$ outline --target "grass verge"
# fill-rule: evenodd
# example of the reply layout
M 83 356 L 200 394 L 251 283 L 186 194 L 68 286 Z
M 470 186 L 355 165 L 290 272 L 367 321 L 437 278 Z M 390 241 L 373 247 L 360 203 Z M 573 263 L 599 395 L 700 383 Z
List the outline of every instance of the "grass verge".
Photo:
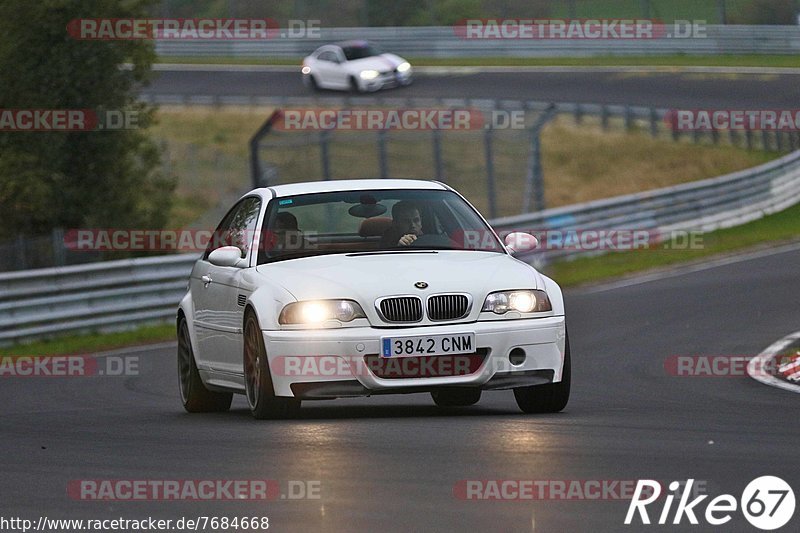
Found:
M 678 250 L 669 248 L 677 246 L 676 242 L 665 243 L 664 247 L 623 252 L 615 252 L 593 257 L 578 258 L 574 260 L 556 262 L 546 268 L 545 272 L 563 286 L 568 287 L 596 282 L 662 267 L 666 267 L 758 246 L 795 240 L 800 236 L 800 203 L 785 210 L 737 227 L 729 228 L 702 234 L 702 246 L 691 250 Z
M 26 344 L 0 348 L 0 356 L 27 356 L 36 355 L 41 356 L 94 353 L 107 350 L 131 346 L 176 340 L 175 324 L 166 324 L 146 326 L 131 330 L 109 333 L 97 333 L 63 336 Z
M 677 55 L 637 56 L 609 56 L 533 58 L 519 57 L 438 58 L 412 57 L 406 58 L 415 66 L 652 66 L 675 67 L 698 66 L 794 68 L 800 67 L 800 55 Z M 294 58 L 228 57 L 163 56 L 158 58 L 158 62 L 164 64 L 207 64 L 230 65 L 286 65 L 299 66 L 302 61 L 301 57 Z

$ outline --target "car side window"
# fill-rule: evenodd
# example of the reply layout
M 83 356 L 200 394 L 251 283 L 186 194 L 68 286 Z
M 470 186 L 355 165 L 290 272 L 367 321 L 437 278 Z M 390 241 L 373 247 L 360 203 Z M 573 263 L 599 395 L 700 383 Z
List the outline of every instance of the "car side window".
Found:
M 246 257 L 253 240 L 261 205 L 260 199 L 255 197 L 249 197 L 240 201 L 227 213 L 214 232 L 204 255 L 204 260 L 214 250 L 223 246 L 235 246 L 240 249 L 242 258 Z
M 331 51 L 323 51 L 318 57 L 318 59 L 325 61 L 333 62 L 337 62 L 337 57 L 335 53 Z

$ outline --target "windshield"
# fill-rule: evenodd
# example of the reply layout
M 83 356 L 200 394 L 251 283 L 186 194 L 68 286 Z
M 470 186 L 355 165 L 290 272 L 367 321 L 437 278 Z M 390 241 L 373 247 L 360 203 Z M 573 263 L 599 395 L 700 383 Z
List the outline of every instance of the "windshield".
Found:
M 506 252 L 494 233 L 471 207 L 459 196 L 451 191 L 433 190 L 363 190 L 300 195 L 273 200 L 268 208 L 259 248 L 259 264 L 285 259 L 333 253 L 378 253 L 392 251 L 451 250 Z
M 373 45 L 364 43 L 366 44 L 360 45 L 345 46 L 342 48 L 346 58 L 349 61 L 380 55 L 382 52 L 379 48 Z

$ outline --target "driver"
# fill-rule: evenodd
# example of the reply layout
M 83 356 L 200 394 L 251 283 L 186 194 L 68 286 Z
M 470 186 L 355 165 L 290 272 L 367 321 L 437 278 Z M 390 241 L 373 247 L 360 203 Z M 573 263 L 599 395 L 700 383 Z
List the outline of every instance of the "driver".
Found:
M 393 205 L 392 210 L 392 224 L 389 229 L 385 232 L 381 241 L 381 245 L 385 247 L 402 246 L 409 246 L 423 234 L 422 227 L 422 221 L 419 208 L 415 203 L 404 200 Z

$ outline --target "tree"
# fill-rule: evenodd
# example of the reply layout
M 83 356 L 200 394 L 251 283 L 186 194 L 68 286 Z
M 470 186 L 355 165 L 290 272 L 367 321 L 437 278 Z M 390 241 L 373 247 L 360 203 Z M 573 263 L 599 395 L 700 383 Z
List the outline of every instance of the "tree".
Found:
M 81 18 L 146 18 L 148 0 L 39 0 L 35 2 L 0 0 L 0 74 L 0 110 L 38 109 L 43 110 L 126 110 L 138 117 L 138 128 L 114 131 L 32 132 L 0 131 L 0 207 L 5 223 L 0 226 L 0 240 L 20 233 L 31 234 L 44 233 L 53 228 L 103 228 L 116 227 L 157 229 L 163 227 L 169 213 L 175 181 L 161 173 L 160 150 L 146 134 L 146 127 L 152 122 L 154 109 L 137 101 L 137 87 L 147 82 L 155 55 L 152 42 L 140 40 L 78 40 L 68 34 L 67 25 L 71 20 Z
M 736 24 L 792 25 L 797 24 L 798 4 L 796 0 L 752 0 L 741 8 L 739 12 L 735 12 L 729 17 L 731 23 Z

